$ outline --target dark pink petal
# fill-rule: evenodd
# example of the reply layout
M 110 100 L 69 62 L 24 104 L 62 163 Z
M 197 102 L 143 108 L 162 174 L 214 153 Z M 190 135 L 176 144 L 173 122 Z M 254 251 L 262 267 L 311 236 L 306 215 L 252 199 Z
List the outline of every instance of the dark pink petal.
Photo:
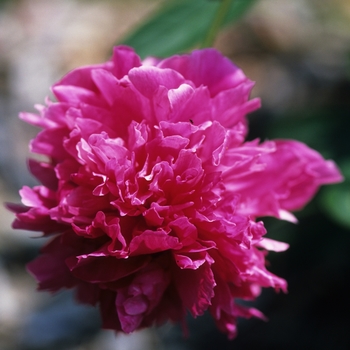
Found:
M 55 175 L 54 167 L 50 164 L 41 162 L 39 162 L 33 159 L 29 159 L 28 163 L 30 171 L 42 184 L 51 190 L 56 191 L 57 189 L 58 183 L 57 179 Z
M 134 256 L 137 255 L 150 254 L 163 251 L 180 248 L 182 246 L 179 242 L 178 238 L 170 236 L 164 231 L 153 231 L 147 230 L 142 233 L 131 240 L 130 245 L 130 255 Z
M 64 262 L 67 257 L 74 253 L 74 249 L 65 247 L 62 246 L 61 235 L 55 238 L 42 249 L 43 254 L 38 257 L 27 265 L 28 270 L 37 280 L 39 284 L 39 289 L 46 290 L 53 292 L 57 291 L 63 287 L 70 288 L 77 284 L 77 280 L 73 277 Z
M 66 224 L 59 223 L 55 220 L 51 219 L 47 212 L 38 209 L 32 208 L 26 208 L 26 212 L 22 212 L 17 214 L 12 226 L 15 229 L 22 229 L 32 231 L 37 231 L 42 232 L 46 234 L 58 233 L 67 228 Z
M 121 288 L 117 290 L 116 306 L 121 325 L 124 332 L 129 333 L 133 331 L 139 327 L 143 321 L 145 316 L 151 313 L 155 307 L 157 307 L 165 291 L 169 284 L 169 277 L 157 263 L 152 263 L 137 273 L 135 277 L 127 287 Z
M 198 237 L 198 232 L 196 226 L 191 223 L 187 217 L 180 217 L 176 219 L 169 225 L 175 234 L 179 239 L 182 245 L 185 246 L 191 245 L 197 241 Z
M 94 283 L 116 281 L 122 278 L 130 275 L 141 269 L 143 267 L 150 261 L 149 257 L 136 257 L 125 259 L 120 259 L 106 255 L 103 251 L 70 258 L 66 260 L 66 264 L 74 276 L 86 282 Z
M 67 135 L 67 130 L 62 128 L 60 129 L 47 129 L 40 132 L 35 139 L 31 141 L 30 148 L 31 152 L 46 155 L 52 157 L 55 161 L 62 160 L 67 158 L 67 153 L 63 145 L 63 140 Z
M 199 251 L 199 252 L 195 250 L 193 252 L 190 247 L 187 251 L 180 252 L 178 253 L 174 253 L 174 258 L 177 265 L 182 269 L 187 269 L 196 270 L 205 263 L 209 261 L 211 263 L 215 262 L 211 259 L 209 254 L 203 251 Z M 200 247 L 198 248 L 204 250 L 209 248 L 204 247 Z
M 115 304 L 116 296 L 116 292 L 109 290 L 102 289 L 100 295 L 100 311 L 102 318 L 102 327 L 105 329 L 111 329 L 116 331 L 120 331 L 122 330 L 119 318 L 116 309 Z
M 189 310 L 194 317 L 201 316 L 211 303 L 211 300 L 214 295 L 213 290 L 216 284 L 214 278 L 212 271 L 209 264 L 205 263 L 196 269 L 186 269 L 174 268 L 174 278 L 177 290 L 185 308 Z

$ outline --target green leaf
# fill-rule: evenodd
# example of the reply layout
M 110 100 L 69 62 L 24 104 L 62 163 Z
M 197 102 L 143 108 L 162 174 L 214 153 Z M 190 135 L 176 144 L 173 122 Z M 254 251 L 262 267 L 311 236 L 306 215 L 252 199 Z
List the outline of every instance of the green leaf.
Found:
M 345 179 L 344 182 L 336 185 L 329 186 L 323 189 L 320 198 L 320 203 L 324 211 L 334 220 L 339 224 L 348 228 L 350 228 L 350 162 L 349 160 L 339 166 Z
M 203 40 L 209 28 L 219 4 L 219 1 L 209 0 L 176 0 L 172 1 L 167 1 L 165 5 L 153 16 L 145 23 L 138 28 L 129 36 L 120 42 L 132 46 L 141 57 L 152 56 L 164 57 L 179 53 L 184 52 L 193 47 Z M 246 12 L 257 0 L 234 0 L 229 10 L 225 19 L 224 24 L 233 23 L 243 16 Z

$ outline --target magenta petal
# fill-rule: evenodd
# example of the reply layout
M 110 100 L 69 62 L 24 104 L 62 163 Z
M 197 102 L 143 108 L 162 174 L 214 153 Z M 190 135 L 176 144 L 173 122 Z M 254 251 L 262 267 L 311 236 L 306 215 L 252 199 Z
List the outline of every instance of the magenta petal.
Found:
M 206 49 L 202 50 L 195 50 L 189 55 L 171 57 L 160 62 L 157 66 L 164 68 L 171 68 L 181 73 L 185 78 L 193 82 L 197 87 L 201 85 L 208 86 L 212 95 L 214 95 L 223 90 L 234 87 L 243 82 L 246 81 L 246 78 L 241 70 L 232 64 L 230 60 L 224 57 L 215 49 Z
M 30 159 L 28 163 L 30 171 L 42 184 L 48 188 L 53 191 L 57 190 L 58 183 L 57 179 L 55 175 L 54 167 L 52 165 L 45 163 L 41 163 L 32 159 Z
M 99 99 L 95 92 L 80 87 L 65 85 L 57 85 L 52 88 L 53 92 L 59 101 L 64 102 L 70 103 L 74 106 L 79 106 L 79 104 L 84 103 L 100 106 L 104 106 L 106 104 L 100 99 Z
M 285 176 L 284 181 L 288 182 L 289 195 L 281 199 L 281 207 L 288 210 L 296 210 L 301 208 L 316 192 L 320 185 L 342 181 L 343 178 L 334 162 L 330 161 L 325 161 L 320 154 L 301 143 L 296 141 L 277 141 L 276 144 L 278 148 L 273 160 L 275 162 L 281 162 L 281 159 L 285 163 L 289 157 L 295 169 L 292 173 L 291 169 Z
M 159 303 L 163 294 L 169 283 L 168 277 L 157 263 L 151 263 L 142 270 L 138 272 L 127 287 L 119 288 L 117 292 L 116 306 L 122 329 L 128 334 L 138 328 L 143 322 L 149 313 L 150 314 Z
M 28 270 L 37 280 L 39 284 L 39 288 L 43 290 L 57 291 L 63 287 L 70 288 L 77 284 L 77 280 L 71 274 L 64 261 L 69 255 L 73 253 L 73 249 L 62 249 L 61 237 L 57 237 L 44 247 L 43 254 L 38 257 L 27 265 Z
M 130 70 L 135 67 L 140 67 L 141 63 L 139 56 L 137 56 L 132 48 L 125 46 L 119 46 L 114 48 L 113 53 L 113 73 L 116 77 L 116 78 L 120 79 L 124 76 L 127 75 Z
M 198 232 L 196 226 L 191 223 L 186 217 L 180 217 L 173 221 L 170 226 L 175 233 L 178 238 L 179 236 L 180 242 L 184 245 L 182 246 L 187 246 L 192 244 L 197 241 L 198 236 Z
M 141 323 L 143 318 L 142 315 L 123 315 L 123 313 L 119 312 L 118 314 L 121 324 L 121 328 L 126 334 L 130 333 L 134 331 L 139 327 Z
M 134 86 L 145 96 L 150 99 L 153 97 L 154 93 L 158 90 L 159 86 L 163 86 L 168 89 L 173 89 L 177 88 L 184 82 L 184 78 L 177 72 L 173 70 L 169 69 L 161 69 L 154 67 L 144 67 L 136 68 L 132 69 L 129 73 L 129 77 Z
M 35 114 L 31 113 L 20 113 L 19 117 L 24 121 L 35 126 L 43 128 L 48 128 L 63 127 L 67 126 L 66 113 L 70 106 L 69 104 L 62 103 L 58 104 L 52 104 L 47 107 L 39 108 L 36 106 L 40 113 L 40 115 Z
M 211 300 L 214 295 L 215 280 L 209 264 L 205 263 L 196 270 L 183 269 L 174 271 L 177 290 L 183 302 L 185 308 L 189 310 L 194 317 L 202 315 L 211 303 Z
M 72 257 L 66 260 L 66 263 L 74 276 L 84 281 L 94 283 L 116 281 L 124 277 L 132 274 L 139 270 L 148 263 L 149 259 L 148 257 L 135 257 L 127 259 L 119 259 L 114 257 L 106 256 L 102 251 L 101 253 Z
M 181 269 L 190 269 L 195 270 L 197 269 L 207 261 L 206 258 L 205 254 L 193 254 L 189 253 L 186 255 L 175 253 L 174 256 L 176 263 Z
M 113 74 L 103 69 L 97 69 L 92 71 L 91 75 L 92 75 L 93 80 L 98 88 L 101 92 L 105 100 L 112 106 L 114 102 L 117 97 L 117 95 L 115 89 L 118 83 L 117 79 L 113 76 Z
M 147 230 L 138 236 L 133 238 L 130 243 L 130 255 L 136 255 L 149 254 L 168 250 L 173 249 L 177 249 L 181 247 L 178 238 L 170 236 L 165 232 L 156 232 Z
M 30 145 L 31 151 L 35 153 L 47 155 L 51 157 L 56 160 L 61 160 L 67 158 L 67 153 L 65 149 L 64 150 L 63 140 L 67 135 L 67 131 L 64 129 L 47 129 L 40 132 L 34 140 L 33 139 Z
M 289 244 L 282 242 L 276 241 L 268 238 L 264 238 L 256 245 L 260 247 L 271 251 L 280 252 L 287 250 L 289 248 Z
M 214 119 L 220 122 L 225 127 L 231 128 L 236 125 L 240 122 L 246 124 L 245 118 L 247 114 L 259 108 L 260 106 L 260 100 L 258 99 L 249 100 L 250 93 L 255 83 L 248 81 L 234 88 L 220 92 L 213 100 L 213 107 Z
M 95 84 L 94 84 L 91 76 L 91 72 L 97 68 L 101 68 L 105 70 L 109 70 L 112 66 L 108 63 L 104 64 L 99 65 L 82 67 L 74 70 L 67 74 L 67 75 L 54 85 L 54 87 L 64 85 L 71 86 L 75 86 L 84 88 L 88 90 L 95 90 Z
M 44 187 L 38 187 L 34 189 L 32 189 L 26 186 L 24 186 L 19 192 L 22 198 L 22 202 L 25 206 L 30 207 L 45 207 L 45 203 L 46 201 L 50 196 L 50 191 L 48 190 Z
M 181 107 L 190 99 L 191 99 L 195 91 L 190 85 L 186 84 L 181 84 L 178 88 L 174 88 L 170 90 L 169 89 L 168 95 L 169 101 L 171 106 L 173 110 L 177 110 L 182 108 Z
M 123 304 L 126 313 L 133 316 L 138 315 L 143 313 L 147 310 L 148 306 L 148 304 L 144 296 L 139 295 L 134 297 L 133 297 L 126 300 Z

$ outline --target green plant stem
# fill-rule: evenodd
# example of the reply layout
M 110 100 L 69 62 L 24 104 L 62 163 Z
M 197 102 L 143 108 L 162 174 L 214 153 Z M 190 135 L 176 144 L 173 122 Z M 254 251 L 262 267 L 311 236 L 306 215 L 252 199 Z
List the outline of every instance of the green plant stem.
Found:
M 214 17 L 211 25 L 208 31 L 206 36 L 203 41 L 201 46 L 202 48 L 209 47 L 213 46 L 214 41 L 217 34 L 218 33 L 228 11 L 231 4 L 232 0 L 221 0 L 221 4 L 220 4 Z

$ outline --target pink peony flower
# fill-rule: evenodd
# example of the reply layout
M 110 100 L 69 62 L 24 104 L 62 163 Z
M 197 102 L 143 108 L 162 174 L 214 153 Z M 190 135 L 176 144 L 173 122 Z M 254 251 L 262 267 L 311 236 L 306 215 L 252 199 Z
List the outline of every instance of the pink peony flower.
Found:
M 106 63 L 77 69 L 71 72 L 51 88 L 58 102 L 47 101 L 47 106 L 38 106 L 39 114 L 23 113 L 21 119 L 43 129 L 31 143 L 31 151 L 48 157 L 48 162 L 29 161 L 30 170 L 43 185 L 32 188 L 25 187 L 20 191 L 23 206 L 10 205 L 17 217 L 13 224 L 14 228 L 42 231 L 45 235 L 54 235 L 52 241 L 43 248 L 39 257 L 27 266 L 38 281 L 40 290 L 57 291 L 62 288 L 75 288 L 78 301 L 99 306 L 104 327 L 128 333 L 140 328 L 170 320 L 183 321 L 188 310 L 195 317 L 209 310 L 218 327 L 232 338 L 236 335 L 236 317 L 264 317 L 258 310 L 237 305 L 236 299 L 254 300 L 264 286 L 286 291 L 286 281 L 270 273 L 265 266 L 266 250 L 284 251 L 289 245 L 263 237 L 267 231 L 257 217 L 270 216 L 295 221 L 291 212 L 304 206 L 321 185 L 341 181 L 341 175 L 332 161 L 326 161 L 316 152 L 296 141 L 244 142 L 247 131 L 246 115 L 260 107 L 259 99 L 248 100 L 253 83 L 234 65 L 214 49 L 197 50 L 188 55 L 175 56 L 162 60 L 148 57 L 143 63 L 131 48 L 120 46 L 115 48 L 112 59 Z

